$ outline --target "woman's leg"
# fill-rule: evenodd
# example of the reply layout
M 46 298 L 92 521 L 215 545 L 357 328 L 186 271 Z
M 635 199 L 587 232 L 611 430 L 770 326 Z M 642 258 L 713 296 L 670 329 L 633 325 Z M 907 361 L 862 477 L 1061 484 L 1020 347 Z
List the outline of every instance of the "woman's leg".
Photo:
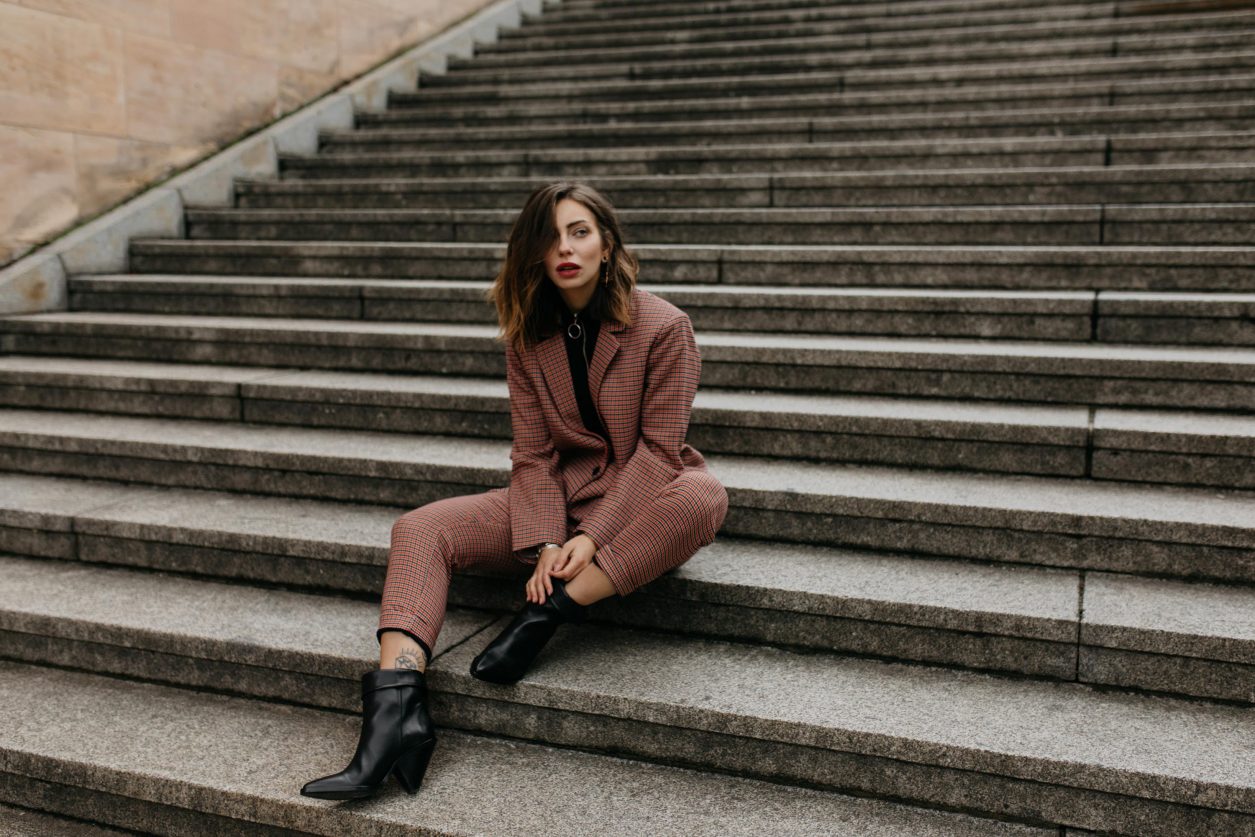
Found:
M 582 569 L 580 573 L 566 583 L 565 588 L 569 597 L 579 604 L 587 605 L 605 598 L 615 593 L 615 589 L 609 576 L 599 567 L 594 560 Z
M 427 654 L 415 639 L 403 631 L 392 629 L 385 629 L 378 633 L 380 644 L 380 668 L 408 669 L 425 672 L 428 660 Z
M 566 591 L 579 604 L 588 604 L 615 593 L 623 596 L 688 560 L 699 548 L 712 542 L 726 515 L 728 504 L 726 491 L 714 477 L 704 470 L 686 470 L 661 491 L 655 501 L 618 533 L 612 541 L 599 547 L 593 562 L 567 584 Z
M 393 526 L 386 579 L 383 590 L 377 634 L 380 645 L 380 667 L 425 671 L 444 620 L 448 588 L 453 571 L 472 565 L 497 565 L 504 569 L 522 567 L 511 553 L 508 497 L 506 489 L 496 489 L 485 493 L 441 499 L 402 515 Z
M 544 604 L 529 603 L 498 636 L 471 661 L 470 674 L 476 678 L 500 684 L 517 683 L 558 628 L 564 622 L 582 622 L 588 617 L 585 606 L 617 592 L 623 595 L 689 559 L 701 546 L 711 542 L 727 511 L 727 496 L 721 484 L 706 472 L 686 471 L 660 492 L 653 503 L 645 509 L 608 544 L 600 544 L 595 559 L 565 584 L 556 583 Z M 590 506 L 570 510 L 574 525 L 569 521 L 568 532 L 578 528 L 578 520 Z

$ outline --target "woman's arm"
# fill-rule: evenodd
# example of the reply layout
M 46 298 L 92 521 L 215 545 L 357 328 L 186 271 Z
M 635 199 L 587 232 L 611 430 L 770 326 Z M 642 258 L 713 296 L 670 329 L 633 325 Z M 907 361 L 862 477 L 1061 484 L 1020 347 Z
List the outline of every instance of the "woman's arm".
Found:
M 545 542 L 564 543 L 566 539 L 566 503 L 565 490 L 558 471 L 559 456 L 549 432 L 537 394 L 523 370 L 521 361 L 512 346 L 506 345 L 507 372 L 513 441 L 511 451 L 512 470 L 508 495 L 509 500 L 512 536 L 512 549 L 516 554 Z
M 635 515 L 640 503 L 651 499 L 678 476 L 685 466 L 681 455 L 688 429 L 692 405 L 700 380 L 701 364 L 700 355 L 689 318 L 683 315 L 657 335 L 649 351 L 646 379 L 641 405 L 640 437 L 635 449 L 619 471 L 613 484 L 579 527 L 600 547 L 612 540 Z

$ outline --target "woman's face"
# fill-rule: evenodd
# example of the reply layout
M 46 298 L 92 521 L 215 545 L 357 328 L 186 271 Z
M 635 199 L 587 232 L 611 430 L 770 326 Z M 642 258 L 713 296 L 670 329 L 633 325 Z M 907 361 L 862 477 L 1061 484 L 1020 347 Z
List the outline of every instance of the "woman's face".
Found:
M 584 205 L 568 197 L 560 201 L 554 210 L 557 239 L 545 258 L 546 273 L 572 310 L 581 310 L 592 297 L 600 276 L 602 260 L 609 256 L 609 247 L 603 242 L 593 213 Z

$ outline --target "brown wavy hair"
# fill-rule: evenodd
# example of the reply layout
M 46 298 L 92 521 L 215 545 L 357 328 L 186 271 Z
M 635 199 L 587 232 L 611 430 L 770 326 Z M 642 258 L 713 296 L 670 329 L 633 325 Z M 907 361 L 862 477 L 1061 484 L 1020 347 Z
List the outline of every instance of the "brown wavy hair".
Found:
M 555 208 L 560 201 L 569 198 L 585 206 L 594 216 L 604 246 L 609 245 L 609 258 L 603 265 L 598 285 L 586 309 L 591 316 L 603 322 L 612 320 L 628 325 L 631 321 L 632 296 L 639 270 L 638 260 L 625 246 L 620 222 L 611 202 L 595 188 L 579 182 L 562 181 L 537 188 L 529 197 L 511 229 L 504 261 L 486 298 L 496 306 L 501 339 L 519 352 L 558 331 L 564 303 L 556 286 L 548 279 L 545 266 L 546 256 L 558 238 L 555 221 Z

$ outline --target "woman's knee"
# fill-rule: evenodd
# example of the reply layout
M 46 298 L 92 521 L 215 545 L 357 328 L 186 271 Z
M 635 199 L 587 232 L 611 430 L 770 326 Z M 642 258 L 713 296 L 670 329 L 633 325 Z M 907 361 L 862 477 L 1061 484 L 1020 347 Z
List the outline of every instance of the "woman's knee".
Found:
M 414 509 L 402 515 L 394 522 L 391 533 L 393 547 L 404 543 L 432 545 L 443 541 L 442 535 L 463 522 L 466 516 L 461 507 L 452 501 L 460 498 L 445 498 Z
M 499 555 L 510 556 L 510 539 L 508 502 L 503 492 L 492 491 L 481 494 L 451 497 L 432 502 L 401 515 L 394 523 L 392 529 L 392 554 L 402 552 L 412 555 L 438 556 L 453 569 L 467 561 L 478 563 Z
M 712 540 L 725 519 L 728 508 L 728 498 L 726 490 L 718 480 L 708 472 L 699 470 L 689 470 L 680 475 L 673 484 L 679 495 L 683 506 L 694 521 L 704 525 L 708 541 Z
M 429 505 L 411 510 L 400 516 L 394 523 L 391 530 L 391 541 L 394 546 L 401 543 L 414 542 L 422 539 L 430 532 L 434 531 L 437 525 Z

